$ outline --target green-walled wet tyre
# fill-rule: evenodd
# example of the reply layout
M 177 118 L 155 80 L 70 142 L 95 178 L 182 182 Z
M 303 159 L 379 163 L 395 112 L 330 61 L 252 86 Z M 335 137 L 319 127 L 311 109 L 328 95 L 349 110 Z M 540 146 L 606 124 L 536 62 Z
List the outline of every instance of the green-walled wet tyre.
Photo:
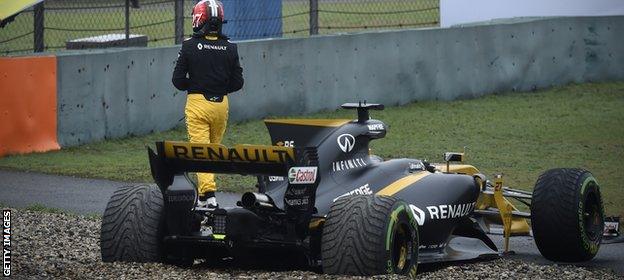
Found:
M 604 222 L 604 210 L 598 183 L 589 171 L 581 169 L 558 168 L 546 171 L 538 179 L 532 196 L 531 213 L 531 224 L 535 241 L 540 253 L 546 258 L 553 261 L 570 262 L 579 262 L 591 260 L 598 251 L 602 237 Z
M 365 276 L 385 274 L 400 274 L 415 277 L 417 268 L 418 254 L 418 227 L 414 219 L 408 204 L 393 197 L 366 195 L 355 195 L 341 198 L 334 202 L 327 216 L 323 229 L 321 245 L 322 265 L 323 273 L 346 275 L 360 275 Z
M 160 262 L 164 260 L 162 238 L 165 231 L 164 214 L 164 203 L 161 191 L 155 186 L 139 185 L 137 186 L 124 186 L 117 189 L 113 194 L 108 203 L 102 219 L 100 241 L 102 260 L 106 262 Z

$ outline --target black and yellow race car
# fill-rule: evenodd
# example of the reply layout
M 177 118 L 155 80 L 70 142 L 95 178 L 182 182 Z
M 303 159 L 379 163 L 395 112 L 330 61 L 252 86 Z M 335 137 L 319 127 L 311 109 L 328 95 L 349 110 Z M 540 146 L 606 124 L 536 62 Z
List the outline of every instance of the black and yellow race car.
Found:
M 156 151 L 148 148 L 151 171 L 157 186 L 145 185 L 122 187 L 113 194 L 103 215 L 101 233 L 101 252 L 103 261 L 167 262 L 188 265 L 198 258 L 214 260 L 228 258 L 238 261 L 298 261 L 331 274 L 371 275 L 393 273 L 415 276 L 418 264 L 494 257 L 507 250 L 510 236 L 532 234 L 542 255 L 550 260 L 572 262 L 590 260 L 597 253 L 602 236 L 604 212 L 598 183 L 589 171 L 578 169 L 552 169 L 539 176 L 533 192 L 507 188 L 500 175 L 489 179 L 473 166 L 462 164 L 463 153 L 444 153 L 444 163 L 438 164 L 408 158 L 384 160 L 369 153 L 369 142 L 386 136 L 386 123 L 369 118 L 369 111 L 384 109 L 380 104 L 346 103 L 342 108 L 358 110 L 358 118 L 354 120 L 287 119 L 266 121 L 273 145 L 239 145 L 229 148 L 219 144 L 202 144 L 166 141 L 156 143 Z M 258 176 L 257 192 L 244 193 L 236 207 L 202 208 L 196 207 L 197 191 L 188 175 L 189 171 L 238 174 Z M 486 233 L 497 227 L 502 230 L 506 240 L 504 250 L 499 250 Z M 520 211 L 511 201 L 527 204 L 530 213 Z

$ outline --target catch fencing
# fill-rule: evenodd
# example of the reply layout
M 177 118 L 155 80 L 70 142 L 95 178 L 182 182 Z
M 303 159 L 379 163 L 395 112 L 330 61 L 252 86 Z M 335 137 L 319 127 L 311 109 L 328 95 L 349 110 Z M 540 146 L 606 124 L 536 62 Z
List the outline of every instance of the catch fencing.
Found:
M 183 39 L 191 35 L 191 9 L 197 1 L 193 0 L 47 0 L 16 15 L 3 21 L 0 30 L 0 55 L 26 54 L 34 52 L 53 52 L 70 48 L 86 48 L 120 46 L 166 46 L 180 43 Z M 432 26 L 439 26 L 439 0 L 256 0 L 222 0 L 225 7 L 227 23 L 224 27 L 225 33 L 235 40 L 263 38 L 302 37 L 319 34 L 330 34 L 380 29 L 397 29 Z

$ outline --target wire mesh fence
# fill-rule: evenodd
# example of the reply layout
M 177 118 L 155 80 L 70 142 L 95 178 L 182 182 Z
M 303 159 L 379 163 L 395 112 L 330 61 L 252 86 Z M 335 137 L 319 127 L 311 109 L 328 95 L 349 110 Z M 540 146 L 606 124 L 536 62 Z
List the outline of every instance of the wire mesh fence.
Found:
M 20 54 L 43 51 L 56 51 L 72 48 L 84 48 L 134 45 L 163 46 L 176 44 L 191 34 L 191 9 L 197 0 L 47 0 L 14 16 L 12 21 L 3 21 L 4 27 L 0 28 L 0 51 L 2 55 Z M 235 40 L 283 37 L 303 37 L 316 34 L 327 34 L 377 29 L 397 29 L 439 25 L 439 0 L 222 0 L 225 6 L 227 23 L 224 27 L 224 32 Z
M 320 0 L 316 1 L 302 0 L 283 0 L 282 4 L 283 18 L 283 36 L 289 37 L 306 36 L 310 33 L 315 34 L 327 34 L 358 31 L 372 29 L 395 29 L 428 26 L 437 26 L 439 22 L 439 0 L 414 0 L 410 1 L 392 0 Z
M 146 36 L 146 43 L 150 46 L 170 45 L 175 43 L 175 0 L 150 0 L 130 1 L 126 18 L 126 0 L 91 1 L 87 0 L 48 0 L 36 6 L 21 12 L 10 22 L 0 29 L 0 53 L 5 54 L 21 53 L 36 51 L 53 51 L 66 49 L 71 40 L 91 38 L 96 41 L 113 41 L 125 38 L 127 17 L 130 34 L 140 34 Z M 196 1 L 184 1 L 186 10 L 182 14 L 190 14 L 192 6 Z M 41 46 L 37 46 L 37 37 L 41 37 Z M 36 25 L 39 20 L 41 25 Z M 36 11 L 41 8 L 41 12 Z M 186 23 L 190 26 L 190 21 Z

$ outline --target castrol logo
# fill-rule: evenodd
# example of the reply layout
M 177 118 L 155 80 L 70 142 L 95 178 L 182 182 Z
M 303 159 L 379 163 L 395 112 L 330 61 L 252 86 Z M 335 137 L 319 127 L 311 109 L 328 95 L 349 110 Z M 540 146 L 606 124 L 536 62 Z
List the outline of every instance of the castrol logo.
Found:
M 288 174 L 288 179 L 290 184 L 312 184 L 316 182 L 317 172 L 318 167 L 291 167 Z

